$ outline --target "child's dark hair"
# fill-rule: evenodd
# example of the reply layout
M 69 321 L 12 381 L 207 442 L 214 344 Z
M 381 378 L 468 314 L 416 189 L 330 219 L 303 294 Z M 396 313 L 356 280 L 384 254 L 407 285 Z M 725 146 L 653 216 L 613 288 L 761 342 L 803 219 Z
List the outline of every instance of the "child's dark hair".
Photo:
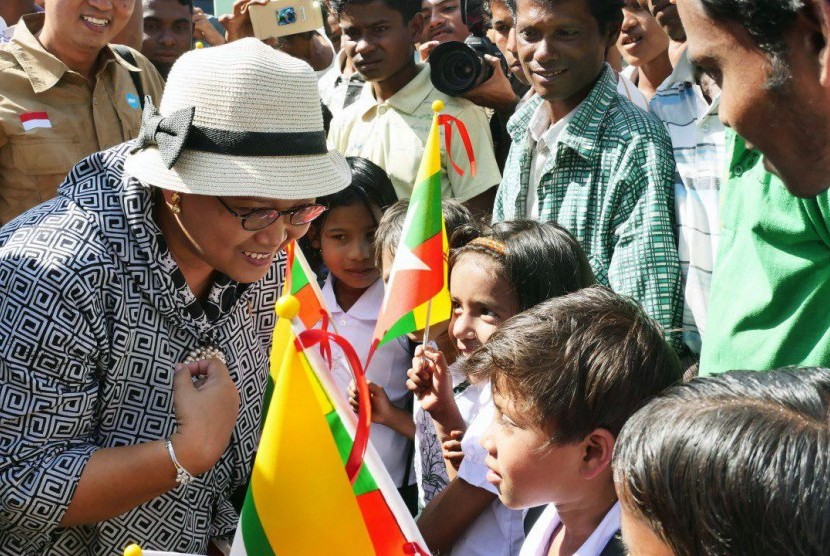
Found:
M 348 187 L 336 193 L 318 198 L 317 202 L 325 205 L 330 209 L 312 223 L 313 233 L 319 236 L 328 215 L 334 208 L 351 206 L 360 203 L 366 206 L 374 221 L 373 206 L 383 212 L 397 201 L 397 196 L 392 183 L 385 171 L 374 163 L 367 159 L 359 157 L 346 157 L 351 169 L 352 181 Z M 312 269 L 318 274 L 322 264 L 322 260 L 318 250 L 311 248 L 309 237 L 305 237 L 300 240 L 300 244 Z
M 767 372 L 735 371 L 714 377 L 696 379 L 668 390 L 637 412 L 624 426 L 616 445 L 613 460 L 615 482 L 621 503 L 678 554 L 747 556 L 761 554 L 825 555 L 830 545 L 830 369 L 788 369 Z
M 532 220 L 517 220 L 494 224 L 490 229 L 473 226 L 466 226 L 456 231 L 452 236 L 451 267 L 466 255 L 473 253 L 489 257 L 498 263 L 503 270 L 503 278 L 510 284 L 522 311 L 550 298 L 571 293 L 595 283 L 594 276 L 587 258 L 578 241 L 565 229 L 555 223 L 542 223 Z
M 387 7 L 399 12 L 402 16 L 404 23 L 408 23 L 414 16 L 420 12 L 421 4 L 421 0 L 381 0 Z M 340 17 L 345 9 L 350 5 L 364 5 L 370 3 L 375 0 L 330 0 L 329 5 L 333 13 Z
M 491 378 L 493 390 L 510 399 L 527 424 L 545 431 L 551 436 L 551 443 L 560 445 L 579 442 L 597 428 L 606 429 L 616 437 L 626 420 L 646 401 L 667 387 L 681 381 L 682 373 L 677 355 L 665 340 L 660 328 L 634 300 L 617 295 L 605 287 L 593 286 L 564 296 L 551 298 L 509 319 L 477 350 L 461 366 L 468 376 Z
M 409 204 L 406 198 L 393 204 L 384 214 L 376 230 L 374 247 L 377 268 L 382 268 L 383 254 L 392 253 L 397 249 L 400 242 L 404 223 Z M 453 199 L 446 199 L 441 202 L 447 236 L 451 238 L 455 231 L 465 226 L 474 225 L 475 219 L 471 212 L 461 203 Z
M 351 169 L 352 179 L 351 184 L 339 192 L 319 198 L 318 202 L 327 206 L 331 210 L 338 207 L 351 206 L 358 203 L 364 203 L 370 210 L 373 205 L 383 212 L 398 200 L 393 184 L 384 170 L 370 160 L 359 157 L 346 157 Z M 325 213 L 314 222 L 316 226 L 320 227 L 324 221 L 327 213 Z

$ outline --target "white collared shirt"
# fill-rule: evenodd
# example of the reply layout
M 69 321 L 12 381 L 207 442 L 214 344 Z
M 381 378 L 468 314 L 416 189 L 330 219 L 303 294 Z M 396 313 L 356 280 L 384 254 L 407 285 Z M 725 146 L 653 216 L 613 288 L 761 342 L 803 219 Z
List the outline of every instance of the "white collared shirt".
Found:
M 505 556 L 518 554 L 524 540 L 524 510 L 511 510 L 503 505 L 497 498 L 479 516 L 453 546 L 452 555 L 457 556 Z M 473 486 L 484 489 L 498 495 L 498 490 L 486 480 L 487 468 L 484 462 L 487 453 L 481 444 L 481 439 L 492 421 L 495 410 L 492 400 L 491 386 L 489 381 L 480 386 L 479 402 L 480 410 L 469 425 L 461 443 L 464 458 L 458 472 L 458 477 Z
M 334 276 L 330 274 L 322 289 L 323 299 L 332 314 L 332 320 L 337 332 L 352 344 L 361 362 L 365 365 L 377 319 L 384 298 L 384 283 L 380 278 L 368 288 L 348 311 L 344 311 L 337 302 L 333 287 Z M 366 374 L 369 380 L 383 387 L 391 402 L 403 410 L 410 392 L 406 388 L 406 373 L 411 363 L 410 355 L 402 343 L 393 340 L 380 347 L 373 357 L 371 365 Z M 402 487 L 408 456 L 408 439 L 383 425 L 375 423 L 371 425 L 370 440 L 378 452 L 395 484 Z M 332 345 L 332 375 L 344 394 L 353 377 L 343 354 L 337 346 Z M 414 483 L 414 473 L 410 472 L 408 484 Z
M 527 218 L 539 220 L 538 196 L 538 187 L 545 172 L 551 170 L 547 167 L 551 156 L 555 152 L 559 137 L 579 107 L 579 105 L 555 123 L 551 123 L 549 108 L 546 102 L 542 102 L 534 112 L 529 125 L 529 140 L 533 141 L 535 147 L 532 152 L 530 179 L 527 198 L 526 212 Z
M 547 556 L 552 538 L 561 521 L 554 504 L 549 504 L 540 516 L 529 533 L 521 550 L 520 556 Z M 599 525 L 590 536 L 574 554 L 574 556 L 599 556 L 614 536 L 620 529 L 620 505 L 618 501 L 608 512 Z

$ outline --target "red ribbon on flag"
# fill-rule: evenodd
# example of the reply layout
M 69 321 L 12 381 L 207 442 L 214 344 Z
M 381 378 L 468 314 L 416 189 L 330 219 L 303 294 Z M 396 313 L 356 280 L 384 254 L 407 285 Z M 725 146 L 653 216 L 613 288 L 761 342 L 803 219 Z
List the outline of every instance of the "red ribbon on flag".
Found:
M 331 371 L 333 362 L 330 342 L 327 336 L 320 340 L 320 352 L 327 364 L 329 371 Z M 327 312 L 321 308 L 320 311 L 322 320 L 321 323 L 321 329 L 327 332 L 330 320 Z
M 476 176 L 476 162 L 475 157 L 468 131 L 462 120 L 447 114 L 438 114 L 438 124 L 444 128 L 445 147 L 448 157 L 453 168 L 458 174 L 463 176 L 464 172 L 454 161 L 451 148 L 452 142 L 452 125 L 455 124 L 461 137 L 464 146 L 470 163 L 471 176 Z
M 344 338 L 327 330 L 311 329 L 300 333 L 295 340 L 295 347 L 299 352 L 318 343 L 333 341 L 341 348 L 354 375 L 360 401 L 358 413 L 358 420 L 353 444 L 346 463 L 345 468 L 349 480 L 353 485 L 362 466 L 369 439 L 369 435 L 371 424 L 371 406 L 368 385 L 364 369 L 351 344 Z

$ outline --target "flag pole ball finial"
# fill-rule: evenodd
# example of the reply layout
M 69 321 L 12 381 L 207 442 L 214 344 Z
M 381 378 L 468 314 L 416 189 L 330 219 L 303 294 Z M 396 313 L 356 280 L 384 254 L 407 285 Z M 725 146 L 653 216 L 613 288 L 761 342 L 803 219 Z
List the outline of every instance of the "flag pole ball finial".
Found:
M 280 318 L 293 319 L 298 315 L 300 308 L 300 302 L 295 296 L 289 295 L 284 295 L 277 300 L 275 308 L 277 314 Z
M 139 545 L 134 543 L 129 545 L 124 549 L 123 556 L 142 556 L 143 552 Z
M 441 112 L 443 111 L 445 106 L 443 101 L 439 100 L 435 100 L 432 104 L 432 110 L 437 113 Z

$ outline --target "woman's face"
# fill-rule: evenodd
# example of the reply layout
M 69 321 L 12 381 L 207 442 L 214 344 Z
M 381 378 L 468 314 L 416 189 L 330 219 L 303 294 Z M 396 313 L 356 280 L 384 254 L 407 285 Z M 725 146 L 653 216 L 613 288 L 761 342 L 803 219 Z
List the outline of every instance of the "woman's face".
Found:
M 163 228 L 172 253 L 179 266 L 196 265 L 200 263 L 224 274 L 239 283 L 253 283 L 266 276 L 277 253 L 283 249 L 288 243 L 301 237 L 307 232 L 309 225 L 296 226 L 289 224 L 290 216 L 282 215 L 272 225 L 257 231 L 244 230 L 240 219 L 233 215 L 216 197 L 180 193 L 178 223 L 169 214 L 163 218 L 173 222 Z M 276 209 L 282 211 L 313 203 L 315 199 L 289 200 L 276 200 L 252 197 L 222 197 L 225 204 L 238 214 L 245 214 L 258 209 Z M 164 197 L 169 206 L 173 192 L 163 191 Z

